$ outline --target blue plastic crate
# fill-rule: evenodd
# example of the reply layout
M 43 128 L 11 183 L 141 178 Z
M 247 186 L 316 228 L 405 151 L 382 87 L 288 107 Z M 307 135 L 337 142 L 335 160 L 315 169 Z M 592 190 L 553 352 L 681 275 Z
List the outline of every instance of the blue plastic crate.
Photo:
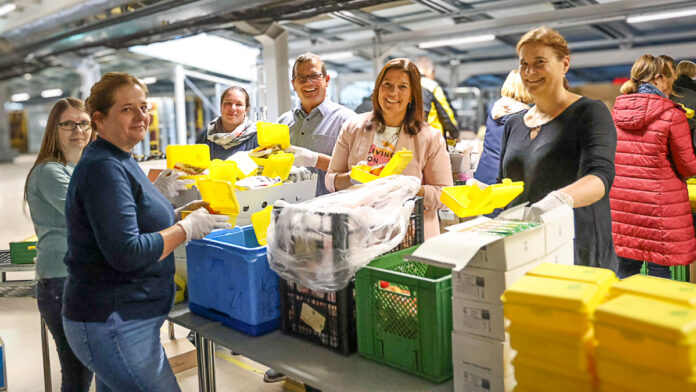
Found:
M 228 326 L 253 336 L 264 334 L 278 328 L 280 323 L 280 300 L 278 288 L 278 275 L 270 269 L 267 259 L 266 246 L 259 246 L 252 227 L 246 226 L 215 232 L 203 239 L 192 241 L 186 246 L 187 258 L 189 305 L 191 311 L 204 317 L 219 321 Z

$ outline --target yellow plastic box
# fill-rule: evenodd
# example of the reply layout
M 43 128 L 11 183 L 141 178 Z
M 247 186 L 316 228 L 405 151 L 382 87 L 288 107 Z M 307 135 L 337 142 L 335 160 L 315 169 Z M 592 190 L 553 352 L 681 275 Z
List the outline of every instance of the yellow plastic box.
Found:
M 609 294 L 609 298 L 615 298 L 624 294 L 632 294 L 675 303 L 691 307 L 696 307 L 696 285 L 691 283 L 675 281 L 667 279 L 642 275 L 635 275 L 615 283 L 611 288 Z
M 505 291 L 501 299 L 504 304 L 504 316 L 512 322 L 531 327 L 575 335 L 584 336 L 591 328 L 590 317 L 594 310 L 604 299 L 604 295 L 597 285 L 573 281 L 532 276 L 524 276 Z
M 606 356 L 615 356 L 627 362 L 675 374 L 696 374 L 696 309 L 672 303 L 629 294 L 624 294 L 599 306 L 594 315 L 595 335 L 599 345 Z
M 290 140 L 289 127 L 284 124 L 265 122 L 257 122 L 257 139 L 259 146 L 252 151 L 257 151 L 270 146 L 279 145 L 284 150 L 290 146 Z M 267 158 L 249 157 L 260 166 L 265 166 L 267 163 Z
M 582 337 L 532 328 L 512 323 L 507 328 L 510 338 L 510 344 L 513 350 L 524 355 L 561 364 L 565 367 L 581 372 L 587 372 L 593 370 L 593 357 L 596 344 L 593 330 L 590 330 Z
M 271 177 L 269 178 L 280 177 L 284 181 L 288 178 L 294 162 L 294 155 L 290 153 L 276 153 L 278 154 L 273 154 L 267 158 L 262 174 L 264 176 Z
M 690 178 L 688 179 L 687 180 L 687 187 L 689 198 L 690 205 L 691 209 L 692 212 L 696 212 L 696 178 Z
M 443 187 L 440 198 L 441 202 L 453 211 L 458 217 L 465 217 L 486 214 L 493 212 L 497 208 L 502 208 L 506 206 L 518 196 L 524 189 L 524 183 L 520 181 L 518 182 L 513 182 L 509 179 L 503 179 L 502 184 L 495 184 L 482 189 L 475 185 L 465 185 L 449 187 Z
M 263 209 L 252 214 L 251 217 L 252 226 L 259 245 L 263 246 L 267 244 L 267 230 L 271 220 L 271 215 L 273 206 L 269 205 Z
M 527 275 L 574 281 L 595 284 L 600 288 L 601 292 L 608 295 L 611 285 L 619 281 L 614 272 L 608 269 L 590 267 L 584 266 L 543 263 L 527 273 Z
M 167 169 L 172 169 L 176 163 L 182 163 L 196 167 L 208 169 L 210 165 L 210 151 L 208 145 L 204 144 L 194 144 L 190 145 L 168 145 L 166 148 Z M 190 175 L 179 177 L 183 179 L 198 178 L 204 178 L 207 176 L 201 175 L 191 176 Z
M 515 375 L 518 385 L 540 392 L 589 392 L 593 391 L 596 383 L 592 374 L 585 372 L 579 372 L 574 369 L 570 369 L 557 362 L 550 362 L 538 360 L 534 358 L 526 356 L 519 352 L 513 361 L 515 371 Z
M 229 181 L 234 184 L 238 175 L 238 170 L 236 162 L 232 161 L 224 161 L 219 159 L 215 159 L 210 162 L 208 179 Z
M 196 183 L 203 200 L 209 202 L 211 209 L 220 214 L 228 215 L 230 219 L 228 221 L 233 226 L 235 225 L 237 216 L 240 210 L 238 201 L 235 192 L 233 184 L 228 181 L 205 179 L 198 179 Z
M 616 385 L 620 385 L 631 390 L 635 390 L 643 392 L 665 392 L 669 391 L 680 392 L 696 392 L 696 376 L 686 374 L 678 375 L 657 371 L 643 366 L 639 366 L 616 360 L 613 358 L 605 356 L 601 350 L 598 350 L 596 361 L 597 363 L 597 374 L 601 382 L 605 382 Z
M 374 168 L 366 165 L 356 165 L 351 168 L 350 177 L 356 181 L 363 183 L 369 182 L 379 178 L 385 177 L 390 175 L 401 174 L 411 161 L 413 157 L 413 152 L 403 149 L 395 153 L 379 175 L 370 174 L 370 170 Z

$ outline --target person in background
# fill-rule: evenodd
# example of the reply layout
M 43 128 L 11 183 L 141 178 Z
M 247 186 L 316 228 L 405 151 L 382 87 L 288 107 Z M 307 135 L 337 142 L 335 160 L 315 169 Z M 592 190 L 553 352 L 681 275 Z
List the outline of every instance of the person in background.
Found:
M 364 113 L 368 112 L 372 110 L 372 94 L 368 95 L 370 96 L 365 96 L 360 104 L 356 107 L 355 111 L 357 114 Z
M 204 202 L 196 201 L 174 211 L 166 198 L 158 192 L 131 155 L 131 149 L 145 137 L 150 121 L 146 97 L 147 89 L 136 77 L 125 73 L 105 73 L 92 88 L 86 103 L 93 130 L 99 133 L 97 139 L 86 148 L 74 170 L 67 192 L 65 207 L 68 235 L 65 262 L 69 270 L 64 293 L 63 323 L 67 340 L 80 361 L 96 374 L 97 391 L 180 391 L 160 341 L 160 329 L 174 302 L 174 258 L 172 252 L 177 246 L 192 239 L 200 239 L 215 229 L 229 227 L 227 215 L 208 215 Z M 179 221 L 183 209 L 194 211 Z
M 539 221 L 542 214 L 563 205 L 574 208 L 575 232 L 575 264 L 606 268 L 617 271 L 617 260 L 611 235 L 612 226 L 609 201 L 609 193 L 614 177 L 614 160 L 616 148 L 616 131 L 609 110 L 602 102 L 570 93 L 565 75 L 571 66 L 567 41 L 556 31 L 545 26 L 531 30 L 522 36 L 515 48 L 519 57 L 519 72 L 525 87 L 533 99 L 535 106 L 510 116 L 506 123 L 502 141 L 500 167 L 497 182 L 509 177 L 512 181 L 524 181 L 524 190 L 510 205 L 533 203 L 525 212 L 524 220 Z
M 524 86 L 518 70 L 512 70 L 508 75 L 501 89 L 501 98 L 495 102 L 487 118 L 483 149 L 474 177 L 478 181 L 484 184 L 489 185 L 495 183 L 500 165 L 499 161 L 500 157 L 501 141 L 506 121 L 511 115 L 521 111 L 530 109 L 528 104 L 532 103 L 532 98 L 527 91 Z
M 696 110 L 696 92 L 688 88 L 683 88 L 676 84 L 676 81 L 679 77 L 676 69 L 677 67 L 673 58 L 666 55 L 660 55 L 659 57 L 665 62 L 670 69 L 671 74 L 670 81 L 669 92 L 666 93 L 669 99 L 681 105 L 686 112 L 690 111 L 692 112 L 687 114 L 687 120 L 692 136 L 692 143 L 695 135 L 696 137 L 696 118 L 693 111 Z M 695 151 L 696 149 L 696 143 L 693 143 Z
M 421 83 L 423 106 L 426 122 L 434 128 L 439 130 L 442 134 L 451 139 L 457 140 L 459 136 L 458 124 L 456 118 L 456 113 L 449 103 L 449 99 L 444 91 L 435 79 L 434 71 L 435 71 L 434 63 L 427 57 L 423 56 L 416 59 L 415 63 L 421 74 Z
M 391 158 L 395 152 L 404 148 L 413 152 L 413 159 L 401 174 L 419 177 L 423 181 L 418 195 L 424 198 L 424 230 L 426 239 L 439 235 L 439 227 L 437 211 L 445 207 L 440 201 L 441 188 L 453 185 L 451 164 L 444 139 L 439 131 L 429 126 L 424 120 L 423 116 L 420 74 L 415 64 L 406 58 L 398 58 L 388 61 L 378 75 L 373 92 L 373 111 L 356 116 L 344 125 L 332 155 L 326 178 L 326 187 L 331 191 L 343 190 L 351 186 L 350 171 L 353 166 L 364 160 L 371 166 L 385 165 Z
M 677 66 L 676 69 L 677 78 L 674 83 L 677 87 L 689 89 L 692 91 L 696 92 L 696 64 L 690 61 L 680 61 Z
M 221 115 L 209 123 L 207 129 L 201 132 L 196 139 L 196 144 L 207 144 L 210 149 L 210 158 L 224 160 L 238 151 L 250 151 L 258 146 L 256 135 L 256 124 L 247 117 L 250 107 L 250 98 L 245 89 L 239 86 L 231 86 L 224 91 L 221 98 L 220 109 Z
M 670 278 L 669 266 L 690 264 L 696 257 L 696 243 L 685 177 L 696 175 L 696 158 L 692 146 L 690 133 L 683 110 L 667 97 L 672 88 L 673 75 L 669 63 L 662 58 L 644 54 L 636 61 L 631 70 L 631 79 L 621 86 L 622 95 L 616 98 L 612 113 L 617 130 L 616 177 L 610 194 L 613 224 L 613 236 L 619 258 L 618 277 L 623 278 L 640 273 L 644 261 L 648 261 L 648 275 Z
M 54 339 L 61 367 L 61 391 L 89 391 L 93 373 L 79 361 L 73 352 L 65 336 L 62 319 L 63 288 L 68 272 L 63 260 L 67 250 L 67 231 L 65 219 L 65 198 L 72 173 L 84 149 L 94 136 L 85 106 L 81 100 L 73 98 L 63 98 L 56 102 L 50 111 L 40 149 L 34 165 L 30 170 L 25 184 L 24 197 L 29 207 L 31 218 L 38 237 L 36 262 L 37 284 L 37 301 L 40 315 L 45 321 Z
M 353 111 L 339 104 L 332 102 L 326 92 L 331 77 L 327 74 L 326 66 L 318 55 L 311 53 L 306 53 L 297 57 L 292 67 L 292 85 L 299 98 L 299 103 L 289 111 L 282 114 L 276 122 L 290 126 L 290 139 L 292 146 L 287 150 L 295 155 L 295 166 L 305 166 L 318 175 L 316 197 L 328 193 L 324 185 L 324 178 L 336 140 L 344 122 L 355 115 Z

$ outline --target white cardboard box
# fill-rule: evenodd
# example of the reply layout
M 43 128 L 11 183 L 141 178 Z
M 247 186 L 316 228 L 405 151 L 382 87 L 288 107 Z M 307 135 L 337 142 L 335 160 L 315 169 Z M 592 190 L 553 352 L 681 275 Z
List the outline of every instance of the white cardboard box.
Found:
M 505 334 L 505 322 L 502 303 L 494 304 L 465 300 L 454 297 L 452 299 L 453 326 L 453 330 L 459 333 L 466 333 L 478 336 L 504 341 L 506 337 Z
M 575 254 L 574 249 L 574 240 L 572 239 L 565 243 L 541 258 L 541 262 L 546 262 L 558 264 L 570 265 L 574 265 L 574 258 Z
M 506 378 L 514 374 L 514 369 L 511 362 L 516 352 L 511 348 L 508 335 L 504 341 L 500 341 L 452 331 L 452 351 L 453 365 L 463 365 L 480 370 L 486 377 Z
M 501 304 L 500 297 L 506 289 L 526 273 L 541 263 L 541 259 L 538 259 L 513 269 L 505 272 L 468 266 L 460 271 L 452 271 L 452 290 L 453 296 L 463 299 L 490 303 L 499 305 Z
M 507 378 L 493 377 L 488 376 L 479 370 L 468 366 L 455 363 L 453 367 L 454 385 L 454 392 L 511 392 L 514 390 L 516 383 L 514 375 L 508 376 Z

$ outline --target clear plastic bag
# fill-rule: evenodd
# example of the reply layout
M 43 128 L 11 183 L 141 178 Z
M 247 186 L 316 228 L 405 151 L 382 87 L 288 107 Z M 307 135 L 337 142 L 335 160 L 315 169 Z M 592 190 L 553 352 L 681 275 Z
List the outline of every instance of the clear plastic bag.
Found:
M 420 178 L 395 175 L 383 178 L 339 192 L 319 197 L 303 203 L 291 204 L 281 201 L 274 203 L 271 225 L 267 228 L 268 258 L 271 268 L 283 278 L 315 290 L 335 291 L 346 287 L 356 272 L 376 257 L 393 249 L 401 243 L 407 231 L 414 204 L 413 198 L 420 189 Z

